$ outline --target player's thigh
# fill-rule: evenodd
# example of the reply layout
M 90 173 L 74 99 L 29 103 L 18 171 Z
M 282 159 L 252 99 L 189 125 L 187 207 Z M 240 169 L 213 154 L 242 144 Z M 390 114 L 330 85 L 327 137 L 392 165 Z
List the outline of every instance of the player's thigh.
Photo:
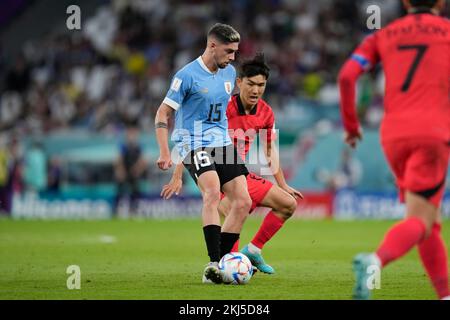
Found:
M 408 159 L 410 154 L 410 146 L 406 145 L 402 139 L 398 141 L 394 141 L 384 142 L 382 145 L 385 157 L 390 168 L 396 180 L 396 183 L 399 188 L 403 188 L 403 183 L 406 165 Z
M 449 157 L 449 146 L 444 142 L 426 138 L 415 138 L 413 139 L 405 139 L 383 143 L 383 148 L 390 167 L 396 178 L 396 183 L 400 192 L 400 200 L 404 203 L 406 193 L 411 192 L 422 198 L 422 201 L 415 201 L 416 197 L 409 197 L 409 213 L 413 214 L 421 210 L 425 209 L 420 203 L 424 201 L 431 203 L 434 207 L 439 208 L 444 192 L 446 172 L 447 172 Z
M 291 211 L 295 210 L 297 202 L 295 198 L 285 191 L 278 186 L 274 184 L 267 193 L 261 202 L 261 206 L 269 207 L 278 212 Z
M 425 198 L 415 193 L 406 190 L 405 200 L 406 204 L 406 217 L 417 217 L 421 219 L 425 224 L 429 233 L 434 223 L 440 221 L 440 213 L 439 209 L 432 203 Z
M 225 183 L 222 187 L 223 191 L 230 202 L 237 201 L 237 200 L 245 202 L 250 208 L 251 204 L 251 199 L 249 193 L 248 194 L 246 175 L 241 175 L 236 177 Z
M 218 175 L 216 171 L 207 171 L 200 175 L 197 181 L 198 186 L 202 194 L 204 200 L 213 203 L 219 203 L 220 199 L 220 181 Z
M 222 188 L 224 186 L 236 178 L 240 176 L 244 176 L 244 180 L 248 172 L 247 168 L 240 157 L 238 156 L 236 148 L 232 145 L 223 147 L 215 148 L 213 152 L 214 154 L 214 160 L 217 172 L 219 176 Z
M 395 183 L 398 189 L 400 202 L 405 203 L 405 193 L 407 189 L 405 183 L 406 167 L 409 160 L 414 149 L 414 141 L 407 139 L 398 139 L 400 140 L 384 141 L 382 143 L 383 151 L 391 171 L 395 178 Z
M 191 176 L 198 186 L 205 201 L 213 203 L 220 201 L 220 180 L 210 149 L 198 148 L 190 153 L 183 161 L 184 166 L 187 168 Z
M 197 185 L 199 185 L 198 180 L 203 174 L 208 172 L 213 171 L 217 173 L 217 169 L 215 165 L 214 160 L 209 150 L 203 148 L 199 148 L 195 150 L 190 152 L 183 161 L 183 163 L 190 175 Z
M 446 176 L 448 167 L 450 149 L 445 143 L 429 139 L 422 139 L 417 142 L 419 144 L 412 154 L 406 166 L 404 181 L 405 189 L 418 195 L 434 205 L 437 208 L 439 208 L 444 193 Z
M 246 177 L 247 184 L 247 188 L 250 198 L 252 202 L 250 210 L 250 214 L 257 206 L 262 206 L 262 202 L 266 195 L 272 187 L 274 185 L 270 181 L 263 178 L 253 173 L 249 173 Z M 228 197 L 224 197 L 221 201 L 220 207 L 220 211 L 224 211 L 228 212 L 231 205 L 230 201 Z

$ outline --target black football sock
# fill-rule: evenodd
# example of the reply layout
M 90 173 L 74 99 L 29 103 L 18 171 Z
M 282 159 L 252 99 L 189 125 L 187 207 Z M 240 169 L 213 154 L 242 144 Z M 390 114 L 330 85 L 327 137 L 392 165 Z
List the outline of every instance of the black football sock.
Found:
M 215 225 L 208 225 L 203 227 L 203 230 L 206 244 L 209 258 L 210 257 L 210 262 L 218 262 L 220 259 L 220 236 L 221 226 Z
M 239 238 L 240 234 L 238 233 L 232 233 L 222 232 L 220 235 L 220 257 L 222 257 L 226 254 L 230 252 L 233 247 L 235 243 Z

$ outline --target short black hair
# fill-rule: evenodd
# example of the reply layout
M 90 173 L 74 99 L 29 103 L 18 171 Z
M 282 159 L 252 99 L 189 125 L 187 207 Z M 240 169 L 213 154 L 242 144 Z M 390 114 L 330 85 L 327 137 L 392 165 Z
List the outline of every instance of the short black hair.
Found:
M 231 43 L 240 42 L 240 35 L 234 28 L 229 25 L 220 23 L 216 23 L 216 24 L 212 26 L 210 30 L 208 32 L 208 37 L 213 36 L 217 39 L 223 43 Z
M 269 78 L 270 70 L 269 66 L 266 64 L 264 54 L 260 53 L 258 53 L 253 59 L 245 61 L 241 64 L 239 71 L 239 78 L 243 79 L 241 78 L 248 77 L 246 78 L 253 77 L 259 75 L 263 75 L 266 79 L 267 80 Z
M 410 0 L 411 5 L 414 7 L 427 7 L 432 8 L 436 5 L 437 1 L 438 0 Z

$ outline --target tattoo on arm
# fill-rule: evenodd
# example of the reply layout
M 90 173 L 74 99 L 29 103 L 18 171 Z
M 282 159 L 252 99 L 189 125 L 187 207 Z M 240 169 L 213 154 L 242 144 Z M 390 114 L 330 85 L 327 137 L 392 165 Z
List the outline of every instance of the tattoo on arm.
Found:
M 158 122 L 156 125 L 156 128 L 163 128 L 168 129 L 168 127 L 167 123 L 162 122 Z

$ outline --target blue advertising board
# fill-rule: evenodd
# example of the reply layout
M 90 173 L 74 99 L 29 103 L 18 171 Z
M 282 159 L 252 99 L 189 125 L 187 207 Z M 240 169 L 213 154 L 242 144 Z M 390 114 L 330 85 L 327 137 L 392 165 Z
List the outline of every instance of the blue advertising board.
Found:
M 356 192 L 352 190 L 342 190 L 336 193 L 333 206 L 334 216 L 337 219 L 400 219 L 404 217 L 405 211 L 405 205 L 399 202 L 397 193 L 393 192 Z M 442 213 L 443 217 L 450 218 L 450 194 L 448 194 L 443 198 L 442 209 Z

